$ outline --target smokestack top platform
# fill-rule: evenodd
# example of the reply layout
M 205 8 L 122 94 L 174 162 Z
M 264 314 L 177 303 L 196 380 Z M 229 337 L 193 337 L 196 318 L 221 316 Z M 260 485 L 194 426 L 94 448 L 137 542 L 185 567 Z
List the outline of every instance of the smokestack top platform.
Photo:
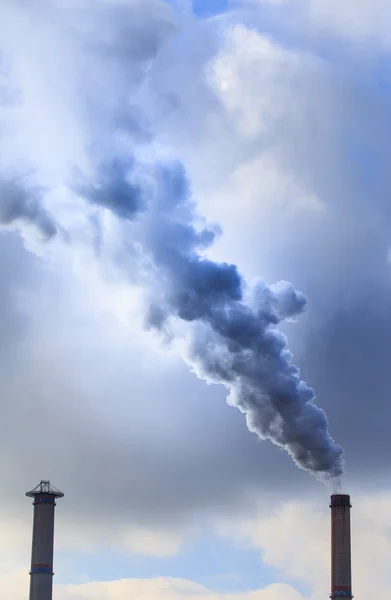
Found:
M 55 498 L 61 498 L 65 495 L 53 486 L 51 484 L 49 480 L 42 480 L 39 485 L 38 485 L 30 491 L 26 493 L 27 497 L 35 498 L 38 496 L 45 496 Z

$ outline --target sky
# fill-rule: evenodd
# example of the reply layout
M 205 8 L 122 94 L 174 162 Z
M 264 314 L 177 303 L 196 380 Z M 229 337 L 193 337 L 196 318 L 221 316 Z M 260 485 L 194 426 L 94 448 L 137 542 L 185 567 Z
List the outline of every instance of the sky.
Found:
M 390 594 L 391 532 L 390 437 L 391 267 L 389 139 L 391 132 L 391 47 L 389 37 L 391 9 L 385 0 L 365 0 L 342 4 L 334 0 L 237 0 L 230 2 L 198 0 L 43 0 L 39 3 L 9 0 L 0 5 L 0 466 L 0 586 L 11 599 L 22 600 L 28 592 L 32 507 L 24 493 L 46 478 L 65 493 L 56 508 L 55 600 L 123 600 L 132 596 L 156 600 L 319 600 L 329 594 L 329 496 L 336 484 L 352 497 L 353 589 L 355 596 Z

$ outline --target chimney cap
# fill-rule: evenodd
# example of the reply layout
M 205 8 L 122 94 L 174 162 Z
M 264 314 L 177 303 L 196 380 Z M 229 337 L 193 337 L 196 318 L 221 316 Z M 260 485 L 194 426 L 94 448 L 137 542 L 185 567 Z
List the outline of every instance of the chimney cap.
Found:
M 61 498 L 65 495 L 53 486 L 51 484 L 49 480 L 41 480 L 40 484 L 39 484 L 34 488 L 30 491 L 26 493 L 26 496 L 34 498 L 35 496 L 42 495 L 51 496 L 55 498 Z
M 330 507 L 351 507 L 350 499 L 350 495 L 346 494 L 332 494 L 330 500 Z

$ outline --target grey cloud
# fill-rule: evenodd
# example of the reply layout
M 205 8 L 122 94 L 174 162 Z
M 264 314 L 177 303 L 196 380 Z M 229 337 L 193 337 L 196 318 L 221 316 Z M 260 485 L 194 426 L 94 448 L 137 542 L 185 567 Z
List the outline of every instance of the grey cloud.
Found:
M 9 225 L 13 223 L 26 224 L 36 227 L 45 240 L 52 238 L 56 233 L 56 226 L 54 221 L 47 213 L 43 207 L 41 202 L 42 190 L 31 188 L 28 183 L 21 180 L 16 179 L 3 180 L 0 180 L 0 224 Z
M 72 190 L 86 200 L 92 203 L 108 209 L 114 212 L 118 217 L 126 219 L 133 218 L 137 213 L 143 209 L 143 201 L 140 188 L 131 182 L 130 175 L 132 166 L 131 161 L 119 158 L 115 158 L 111 160 L 108 160 L 98 168 L 98 172 L 97 181 L 92 183 L 89 180 L 85 182 L 76 182 L 71 185 Z
M 23 307 L 25 295 L 38 276 L 35 257 L 25 251 L 19 238 L 16 234 L 2 233 L 0 237 L 0 308 L 1 318 L 0 335 L 1 341 L 0 350 L 2 366 L 9 368 L 15 346 L 23 339 L 25 328 L 28 321 L 23 311 Z
M 102 181 L 84 193 L 95 203 L 115 206 L 116 201 L 113 197 L 112 181 L 108 181 L 104 164 L 111 160 L 111 169 L 117 169 L 117 177 L 123 180 L 122 188 L 118 183 L 114 193 L 121 195 L 126 186 L 123 153 L 131 157 L 135 144 L 152 141 L 148 120 L 132 98 L 142 84 L 151 61 L 162 46 L 176 31 L 175 15 L 168 5 L 158 0 L 149 0 L 141 2 L 95 2 L 65 3 L 47 0 L 32 10 L 26 3 L 6 4 L 1 7 L 0 18 L 3 29 L 0 56 L 5 66 L 2 88 L 6 96 L 18 98 L 1 114 L 0 138 L 9 151 L 2 158 L 0 165 L 5 179 L 27 172 L 43 178 L 45 187 L 48 172 L 51 179 L 50 188 L 61 187 L 75 169 L 81 171 L 86 151 L 89 156 L 87 170 L 99 170 Z M 43 206 L 38 193 L 25 187 L 24 181 L 20 188 L 8 189 L 2 203 L 2 218 L 9 223 L 23 219 L 33 221 L 48 236 L 53 235 L 55 227 Z M 133 204 L 137 204 L 137 191 L 133 189 Z M 23 46 L 25 39 L 30 39 L 30 48 Z

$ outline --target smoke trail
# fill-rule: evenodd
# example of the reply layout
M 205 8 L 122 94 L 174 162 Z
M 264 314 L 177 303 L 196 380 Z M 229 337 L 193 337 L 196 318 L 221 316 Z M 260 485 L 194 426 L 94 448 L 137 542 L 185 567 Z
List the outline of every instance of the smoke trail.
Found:
M 164 290 L 158 306 L 152 303 L 152 326 L 162 327 L 165 321 L 173 316 L 193 323 L 189 352 L 190 360 L 201 377 L 216 383 L 222 383 L 230 390 L 229 403 L 239 408 L 246 416 L 248 428 L 262 438 L 267 438 L 286 449 L 299 467 L 338 478 L 342 473 L 342 450 L 330 437 L 325 413 L 314 404 L 314 392 L 300 378 L 299 370 L 291 362 L 292 356 L 287 348 L 285 336 L 275 328 L 280 321 L 298 316 L 305 308 L 306 298 L 285 281 L 270 287 L 261 280 L 249 287 L 234 265 L 212 262 L 198 253 L 214 241 L 214 233 L 206 229 L 197 232 L 192 225 L 194 217 L 186 195 L 183 172 L 177 169 L 176 176 L 182 193 L 176 196 L 176 204 L 170 204 L 169 210 L 164 197 L 148 228 L 147 247 L 152 254 L 154 262 L 163 273 Z M 187 222 L 181 222 L 179 215 L 187 204 Z M 172 183 L 166 191 L 169 198 L 172 193 Z
M 139 177 L 138 191 L 140 206 L 148 206 L 144 214 L 139 213 L 140 238 L 144 256 L 148 257 L 153 274 L 150 281 L 153 287 L 147 320 L 147 325 L 161 331 L 177 318 L 191 324 L 188 358 L 200 377 L 212 382 L 225 385 L 230 391 L 228 402 L 246 414 L 248 428 L 262 439 L 268 439 L 287 450 L 299 467 L 333 478 L 341 476 L 343 469 L 342 450 L 329 435 L 326 414 L 314 404 L 315 394 L 300 378 L 299 369 L 292 364 L 292 356 L 287 347 L 286 338 L 276 327 L 282 320 L 296 318 L 305 308 L 307 299 L 288 282 L 281 282 L 271 286 L 260 280 L 248 286 L 235 265 L 213 262 L 201 254 L 215 241 L 216 233 L 208 228 L 195 229 L 196 217 L 190 195 L 185 171 L 180 164 L 154 167 L 152 189 L 148 182 L 151 178 L 150 170 L 142 185 L 143 176 Z M 106 190 L 103 181 L 109 181 L 108 189 L 122 189 L 115 201 L 109 200 L 106 205 L 122 219 L 126 215 L 134 194 L 134 184 L 128 174 L 114 183 L 104 169 L 99 187 L 102 191 L 101 200 L 112 197 Z M 89 202 L 96 194 L 92 185 L 90 189 L 82 189 Z
M 305 308 L 307 299 L 288 282 L 281 282 L 271 286 L 260 280 L 248 285 L 235 265 L 211 261 L 205 254 L 217 236 L 216 229 L 202 225 L 197 217 L 184 167 L 171 161 L 143 160 L 129 149 L 129 144 L 115 144 L 115 134 L 120 123 L 122 136 L 131 138 L 130 119 L 125 118 L 132 111 L 125 101 L 123 70 L 129 67 L 122 55 L 112 86 L 120 88 L 113 105 L 112 93 L 105 104 L 93 84 L 86 94 L 83 118 L 95 101 L 100 103 L 96 112 L 105 123 L 91 138 L 99 147 L 99 153 L 91 153 L 92 170 L 77 179 L 67 171 L 62 186 L 66 185 L 72 202 L 78 199 L 81 212 L 84 205 L 109 211 L 127 226 L 131 242 L 127 240 L 123 250 L 126 255 L 128 242 L 135 245 L 142 256 L 150 298 L 147 314 L 147 327 L 175 334 L 177 322 L 186 324 L 185 340 L 189 343 L 186 358 L 201 378 L 225 386 L 229 391 L 228 402 L 245 414 L 248 428 L 262 439 L 268 439 L 287 450 L 299 467 L 327 478 L 337 478 L 343 473 L 343 451 L 330 436 L 325 413 L 314 404 L 314 392 L 300 377 L 299 369 L 293 364 L 285 337 L 277 328 L 281 321 L 297 317 Z M 55 234 L 60 215 L 49 217 L 43 189 L 38 193 L 12 183 L 0 186 L 0 221 L 5 224 L 21 222 L 33 223 L 48 239 Z M 109 60 L 110 67 L 120 53 L 117 47 L 111 49 L 109 44 L 118 44 L 118 38 L 112 34 L 104 49 L 99 45 L 99 61 Z M 152 57 L 142 43 L 143 56 Z M 119 17 L 123 21 L 124 9 L 122 5 Z M 60 221 L 59 225 L 64 231 L 68 226 Z M 155 52 L 156 40 L 152 40 L 151 45 Z M 157 27 L 159 41 L 162 34 Z M 99 81 L 98 92 L 103 91 Z M 151 6 L 159 4 L 151 0 Z M 128 268 L 125 260 L 122 268 Z M 115 10 L 114 3 L 109 10 Z

